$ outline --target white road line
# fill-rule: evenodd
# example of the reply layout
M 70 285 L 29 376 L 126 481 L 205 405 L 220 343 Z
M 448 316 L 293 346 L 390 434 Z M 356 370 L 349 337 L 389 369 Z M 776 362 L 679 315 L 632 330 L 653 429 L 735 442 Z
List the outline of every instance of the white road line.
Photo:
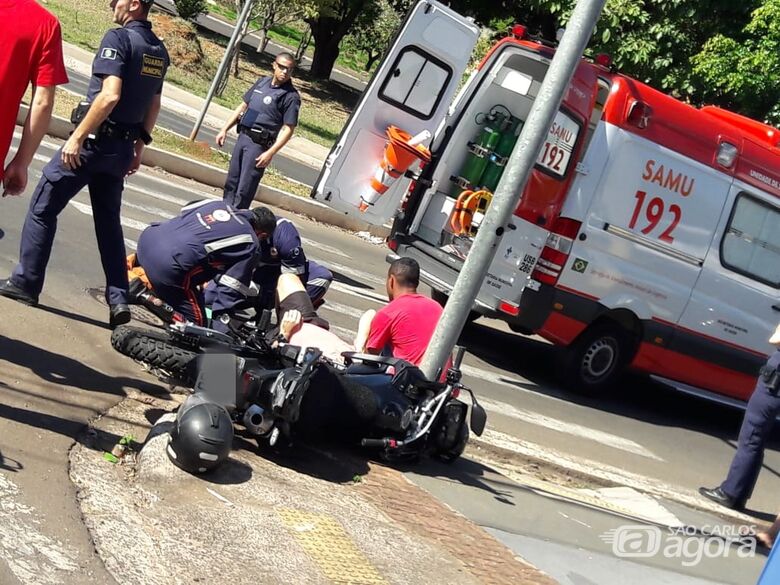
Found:
M 372 283 L 376 285 L 383 286 L 385 285 L 385 279 L 373 275 L 362 271 L 356 270 L 350 267 L 330 261 L 323 261 L 316 257 L 316 262 L 321 263 L 330 269 L 335 271 L 341 273 L 355 277 L 357 280 Z
M 66 574 L 79 570 L 75 552 L 65 548 L 61 543 L 50 538 L 39 531 L 41 520 L 34 509 L 18 501 L 20 490 L 6 475 L 0 474 L 0 554 L 18 581 L 24 584 L 53 584 L 62 583 L 66 578 Z
M 509 404 L 482 397 L 479 401 L 482 406 L 494 413 L 559 432 L 588 440 L 630 453 L 659 461 L 665 461 L 641 445 L 629 439 L 573 423 L 549 417 L 541 414 L 519 409 Z
M 364 311 L 335 302 L 328 298 L 327 297 L 323 306 L 317 312 L 331 312 L 336 313 L 350 317 L 354 319 L 359 320 Z
M 126 200 L 123 200 L 122 206 L 131 209 L 139 210 L 146 213 L 159 217 L 166 220 L 174 217 L 175 215 L 159 208 L 133 203 Z
M 356 332 L 340 327 L 331 324 L 329 330 L 334 333 L 346 342 L 351 344 L 354 343 Z
M 120 218 L 122 226 L 139 231 L 143 231 L 149 224 L 129 218 L 123 217 Z M 70 200 L 69 204 L 82 213 L 86 215 L 93 216 L 93 214 L 91 206 L 74 200 Z
M 194 184 L 192 189 L 189 185 L 173 182 L 157 176 L 149 174 L 143 174 L 144 177 L 157 183 L 176 189 L 189 191 L 194 195 L 198 196 L 202 199 L 210 198 L 211 199 L 221 199 L 221 195 L 197 190 L 193 187 L 198 183 Z M 156 192 L 154 195 L 158 195 Z
M 388 299 L 369 290 L 361 289 L 347 284 L 334 281 L 330 287 L 331 290 L 335 290 L 346 294 L 359 297 L 365 300 L 379 303 L 384 305 L 388 303 Z
M 347 258 L 351 257 L 342 251 L 334 247 L 303 237 L 301 237 L 302 243 L 306 246 L 310 247 L 315 248 L 320 251 L 325 252 Z

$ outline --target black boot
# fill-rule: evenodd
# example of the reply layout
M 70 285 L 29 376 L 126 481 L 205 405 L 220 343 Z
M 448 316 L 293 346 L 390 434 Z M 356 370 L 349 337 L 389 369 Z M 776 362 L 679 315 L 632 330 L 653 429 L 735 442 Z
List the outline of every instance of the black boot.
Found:
M 37 306 L 39 298 L 28 293 L 20 287 L 14 284 L 10 279 L 0 280 L 0 296 L 4 296 L 30 306 Z
M 116 328 L 117 326 L 128 323 L 131 319 L 131 313 L 128 305 L 123 303 L 112 305 L 110 305 L 109 320 L 109 325 L 112 330 Z

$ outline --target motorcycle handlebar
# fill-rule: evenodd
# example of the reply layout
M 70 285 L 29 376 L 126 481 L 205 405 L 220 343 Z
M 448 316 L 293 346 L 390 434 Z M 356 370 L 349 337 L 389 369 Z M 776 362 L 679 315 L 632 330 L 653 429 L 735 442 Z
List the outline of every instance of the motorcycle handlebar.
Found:
M 395 441 L 387 438 L 379 439 L 365 438 L 361 440 L 361 444 L 363 447 L 376 448 L 385 448 L 389 446 L 394 446 Z

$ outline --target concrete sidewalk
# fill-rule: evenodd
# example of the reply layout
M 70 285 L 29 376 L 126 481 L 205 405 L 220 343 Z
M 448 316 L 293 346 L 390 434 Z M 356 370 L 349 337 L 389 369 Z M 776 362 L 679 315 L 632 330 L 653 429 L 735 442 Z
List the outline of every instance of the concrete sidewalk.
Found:
M 194 123 L 203 107 L 205 96 L 198 96 L 188 92 L 166 81 L 163 88 L 163 108 L 167 109 L 192 119 Z M 319 169 L 322 165 L 330 149 L 297 135 L 293 135 L 292 139 L 284 148 L 285 155 L 311 167 Z M 91 64 L 95 54 L 67 42 L 63 42 L 66 68 L 85 75 L 91 75 Z M 231 114 L 232 110 L 212 101 L 204 119 L 204 124 L 216 129 L 221 128 L 224 122 Z
M 70 454 L 70 475 L 76 486 L 83 516 L 101 558 L 117 583 L 146 585 L 205 581 L 211 583 L 311 583 L 400 584 L 416 583 L 462 585 L 489 583 L 512 585 L 552 585 L 555 581 L 518 557 L 476 525 L 433 498 L 397 470 L 372 463 L 352 453 L 315 450 L 300 445 L 275 450 L 255 445 L 254 440 L 236 437 L 230 461 L 210 475 L 192 476 L 171 465 L 165 451 L 170 423 L 156 423 L 142 450 L 125 457 L 121 466 L 106 462 L 101 455 L 122 435 L 145 437 L 160 413 L 174 408 L 183 397 L 155 397 L 133 392 L 129 397 L 109 410 L 84 433 Z

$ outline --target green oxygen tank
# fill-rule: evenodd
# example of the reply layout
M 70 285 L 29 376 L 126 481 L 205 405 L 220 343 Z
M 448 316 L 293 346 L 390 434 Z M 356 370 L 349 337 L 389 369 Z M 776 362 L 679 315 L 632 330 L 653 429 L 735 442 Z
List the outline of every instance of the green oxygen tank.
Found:
M 483 173 L 488 165 L 488 158 L 490 154 L 497 146 L 501 138 L 500 128 L 505 122 L 505 115 L 498 113 L 485 116 L 487 123 L 483 128 L 475 141 L 467 144 L 468 155 L 459 175 L 450 178 L 463 189 L 472 189 L 479 184 Z
M 500 135 L 500 138 L 496 146 L 487 158 L 487 164 L 479 183 L 480 188 L 486 189 L 492 193 L 495 191 L 505 168 L 508 158 L 511 154 L 517 140 L 519 132 L 522 126 L 522 121 L 514 116 L 510 116 L 504 120 Z

